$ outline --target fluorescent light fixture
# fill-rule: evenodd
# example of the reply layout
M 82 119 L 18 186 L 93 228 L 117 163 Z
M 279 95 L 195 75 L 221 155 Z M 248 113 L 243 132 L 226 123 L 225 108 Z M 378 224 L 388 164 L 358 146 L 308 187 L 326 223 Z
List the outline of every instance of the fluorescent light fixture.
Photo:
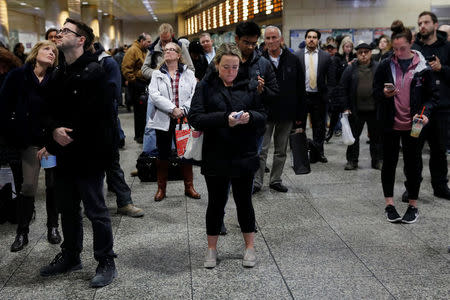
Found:
M 98 13 L 102 13 L 103 11 L 99 9 L 98 8 Z
M 104 16 L 108 16 L 110 14 L 106 13 L 103 13 Z
M 24 2 L 20 2 L 21 7 L 22 6 L 26 6 L 27 4 Z
M 40 10 L 40 8 L 38 7 L 34 7 L 35 10 Z
M 83 1 L 82 4 L 83 5 L 87 5 L 90 4 L 86 1 Z
M 142 2 L 146 9 L 152 17 L 154 21 L 158 21 L 158 19 L 155 14 L 149 0 L 142 0 Z

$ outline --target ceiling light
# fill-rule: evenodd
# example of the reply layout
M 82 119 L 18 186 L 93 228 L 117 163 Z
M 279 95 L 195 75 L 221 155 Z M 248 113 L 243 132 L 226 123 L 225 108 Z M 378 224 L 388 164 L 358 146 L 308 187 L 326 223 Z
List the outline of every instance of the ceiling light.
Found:
M 158 19 L 155 14 L 149 0 L 142 0 L 142 2 L 146 9 L 156 22 L 157 20 L 158 22 Z
M 105 16 L 106 16 L 110 15 L 107 13 L 102 14 Z
M 21 6 L 25 6 L 28 5 L 24 2 L 21 2 L 20 4 Z
M 83 5 L 87 5 L 90 4 L 86 1 L 83 1 L 82 4 Z
M 38 7 L 34 7 L 35 10 L 40 10 L 40 8 Z
M 98 8 L 98 13 L 102 13 L 103 11 L 99 9 Z

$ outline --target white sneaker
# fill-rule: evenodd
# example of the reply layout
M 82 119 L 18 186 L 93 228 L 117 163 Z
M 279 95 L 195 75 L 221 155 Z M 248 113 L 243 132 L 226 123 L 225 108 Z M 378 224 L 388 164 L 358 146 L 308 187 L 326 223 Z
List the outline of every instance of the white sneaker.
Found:
M 255 266 L 256 264 L 256 253 L 254 248 L 248 248 L 244 250 L 244 255 L 242 263 L 244 267 L 248 267 L 251 268 Z
M 205 258 L 204 265 L 205 268 L 212 268 L 216 267 L 217 261 L 217 250 L 208 248 Z

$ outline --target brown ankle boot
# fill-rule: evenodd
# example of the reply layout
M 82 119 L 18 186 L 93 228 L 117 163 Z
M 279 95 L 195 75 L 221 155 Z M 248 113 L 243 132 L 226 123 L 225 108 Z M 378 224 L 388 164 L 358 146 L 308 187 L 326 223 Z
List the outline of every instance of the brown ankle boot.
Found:
M 158 189 L 156 194 L 155 195 L 154 199 L 155 201 L 159 201 L 163 200 L 166 196 L 166 188 L 168 177 L 168 161 L 164 160 L 158 160 L 156 161 L 157 171 L 157 179 Z
M 200 199 L 201 195 L 195 191 L 194 187 L 193 186 L 193 174 L 192 165 L 188 164 L 182 164 L 181 168 L 184 180 L 185 190 L 185 195 L 191 198 L 196 199 Z

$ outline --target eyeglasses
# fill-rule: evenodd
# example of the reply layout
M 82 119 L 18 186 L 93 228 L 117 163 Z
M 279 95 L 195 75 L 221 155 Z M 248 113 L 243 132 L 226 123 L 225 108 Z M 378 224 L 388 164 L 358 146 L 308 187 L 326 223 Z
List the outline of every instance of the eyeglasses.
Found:
M 178 53 L 177 49 L 173 48 L 166 48 L 163 50 L 165 53 L 170 52 L 177 52 Z
M 256 47 L 257 43 L 258 42 L 250 42 L 246 40 L 242 40 L 243 44 L 248 47 Z
M 78 32 L 73 31 L 68 28 L 63 28 L 59 30 L 58 29 L 57 34 L 67 35 L 65 34 L 72 33 L 78 37 L 79 37 L 83 36 L 77 33 Z

